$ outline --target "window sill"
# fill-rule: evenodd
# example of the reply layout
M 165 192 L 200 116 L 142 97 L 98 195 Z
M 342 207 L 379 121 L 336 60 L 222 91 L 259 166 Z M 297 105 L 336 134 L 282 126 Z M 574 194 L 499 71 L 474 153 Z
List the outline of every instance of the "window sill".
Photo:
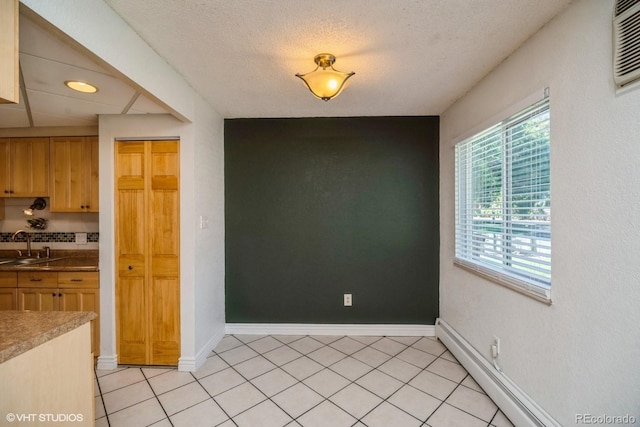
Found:
M 550 290 L 529 283 L 518 279 L 507 276 L 501 273 L 479 265 L 458 258 L 454 258 L 454 265 L 476 275 L 517 292 L 531 298 L 548 305 L 552 305 Z

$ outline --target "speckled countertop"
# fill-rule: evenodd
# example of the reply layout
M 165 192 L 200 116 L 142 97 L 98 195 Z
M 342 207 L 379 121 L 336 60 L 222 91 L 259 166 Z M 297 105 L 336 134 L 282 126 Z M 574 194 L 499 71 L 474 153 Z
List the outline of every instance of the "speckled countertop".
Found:
M 0 364 L 76 328 L 94 319 L 97 315 L 93 312 L 17 311 L 0 311 Z
M 0 265 L 0 271 L 99 271 L 99 256 L 97 250 L 52 250 L 51 253 L 52 262 L 41 262 L 31 265 Z M 0 250 L 0 257 L 15 258 L 18 253 L 14 250 Z

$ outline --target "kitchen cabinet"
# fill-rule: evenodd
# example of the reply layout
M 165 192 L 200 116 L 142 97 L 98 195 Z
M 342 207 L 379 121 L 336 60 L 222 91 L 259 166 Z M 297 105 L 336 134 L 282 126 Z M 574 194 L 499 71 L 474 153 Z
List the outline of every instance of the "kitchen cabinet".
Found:
M 4 0 L 0 2 L 0 104 L 11 103 L 17 104 L 19 100 L 19 4 L 18 0 Z
M 180 353 L 179 204 L 179 141 L 117 141 L 116 146 L 115 173 L 116 281 L 116 330 L 118 362 L 122 364 L 177 365 Z
M 98 314 L 97 318 L 92 321 L 92 349 L 95 355 L 99 355 L 99 273 L 95 272 L 53 272 L 31 271 L 22 271 L 11 274 L 17 275 L 18 310 L 49 311 L 90 311 Z
M 98 191 L 99 179 L 98 136 L 88 136 L 84 137 L 50 137 L 50 212 L 99 212 Z
M 0 197 L 49 197 L 49 138 L 0 138 Z
M 0 272 L 0 310 L 17 310 L 17 278 L 16 273 L 10 272 Z

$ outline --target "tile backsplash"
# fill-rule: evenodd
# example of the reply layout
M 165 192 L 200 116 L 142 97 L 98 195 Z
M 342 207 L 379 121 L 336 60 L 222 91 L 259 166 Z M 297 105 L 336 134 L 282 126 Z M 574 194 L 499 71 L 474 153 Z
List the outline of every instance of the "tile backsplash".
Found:
M 0 221 L 0 249 L 21 249 L 25 246 L 24 238 L 17 242 L 11 241 L 11 237 L 15 231 L 22 229 L 30 234 L 35 248 L 42 246 L 49 246 L 53 249 L 76 249 L 83 250 L 98 249 L 99 233 L 99 213 L 52 213 L 49 209 L 49 199 L 45 198 L 47 205 L 44 210 L 35 210 L 33 217 L 26 216 L 22 211 L 31 205 L 35 198 L 5 198 L 5 219 Z M 44 230 L 30 229 L 27 218 L 42 218 L 47 219 L 47 228 Z M 86 233 L 87 243 L 83 244 L 76 243 L 76 233 Z M 37 243 L 47 243 L 41 246 Z

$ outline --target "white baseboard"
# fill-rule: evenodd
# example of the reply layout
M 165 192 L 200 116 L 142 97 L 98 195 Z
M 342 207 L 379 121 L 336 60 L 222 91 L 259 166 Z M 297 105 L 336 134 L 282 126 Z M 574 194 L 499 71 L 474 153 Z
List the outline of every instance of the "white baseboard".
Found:
M 102 355 L 98 357 L 96 369 L 101 370 L 112 370 L 117 369 L 118 365 L 117 360 L 117 355 Z
M 361 324 L 318 324 L 242 323 L 226 323 L 226 334 L 233 334 L 270 335 L 347 335 L 370 336 L 435 336 L 435 325 L 401 325 L 387 324 L 383 325 Z
M 220 332 L 216 333 L 198 353 L 195 357 L 180 357 L 178 363 L 178 371 L 194 372 L 201 367 L 206 360 L 211 351 L 215 348 L 222 339 L 226 331 L 222 330 Z
M 555 420 L 503 373 L 499 371 L 474 348 L 458 333 L 442 319 L 437 319 L 435 328 L 437 337 L 460 362 L 478 384 L 484 389 L 487 394 L 515 426 L 550 427 L 562 427 L 559 423 Z

